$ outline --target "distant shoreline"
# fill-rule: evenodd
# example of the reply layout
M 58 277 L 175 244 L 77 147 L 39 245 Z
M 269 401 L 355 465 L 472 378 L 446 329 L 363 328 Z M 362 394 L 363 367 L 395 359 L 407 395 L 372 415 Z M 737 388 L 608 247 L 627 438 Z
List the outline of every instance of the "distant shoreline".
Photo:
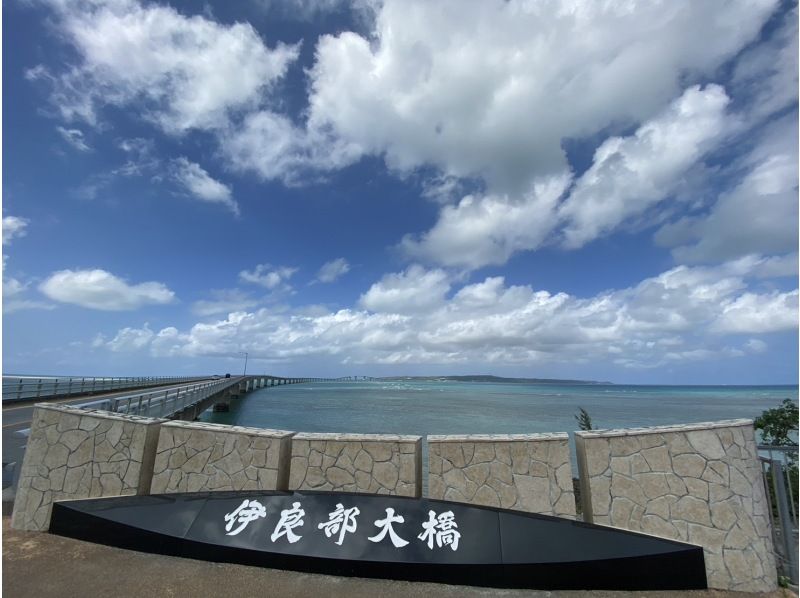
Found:
M 567 379 L 531 378 L 510 378 L 491 375 L 459 375 L 455 376 L 401 376 L 379 377 L 375 380 L 386 381 L 439 381 L 444 382 L 448 381 L 463 382 L 516 383 L 555 384 L 592 385 L 614 385 L 614 383 L 606 381 L 598 381 Z

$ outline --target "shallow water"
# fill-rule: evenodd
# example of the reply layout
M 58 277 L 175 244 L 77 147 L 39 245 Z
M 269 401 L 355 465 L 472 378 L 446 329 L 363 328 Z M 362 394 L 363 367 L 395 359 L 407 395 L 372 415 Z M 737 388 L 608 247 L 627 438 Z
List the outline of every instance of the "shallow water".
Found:
M 574 416 L 581 406 L 592 416 L 593 428 L 624 428 L 757 417 L 763 410 L 778 406 L 785 397 L 798 401 L 798 388 L 794 386 L 671 386 L 512 384 L 487 383 L 399 381 L 395 382 L 343 382 L 299 384 L 259 389 L 234 402 L 229 413 L 204 413 L 201 420 L 221 423 L 309 432 L 389 433 L 422 435 L 449 434 L 570 432 L 578 428 Z

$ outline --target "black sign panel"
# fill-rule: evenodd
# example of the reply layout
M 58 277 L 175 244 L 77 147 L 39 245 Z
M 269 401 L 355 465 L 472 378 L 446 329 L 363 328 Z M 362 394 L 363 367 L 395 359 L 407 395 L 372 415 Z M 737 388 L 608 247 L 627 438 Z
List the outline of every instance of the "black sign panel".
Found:
M 218 561 L 327 573 L 503 587 L 522 587 L 546 589 L 693 589 L 706 587 L 703 553 L 698 547 L 640 534 L 553 517 L 433 500 L 349 493 L 248 491 L 158 495 L 69 501 L 55 504 L 50 529 L 52 533 L 145 551 Z

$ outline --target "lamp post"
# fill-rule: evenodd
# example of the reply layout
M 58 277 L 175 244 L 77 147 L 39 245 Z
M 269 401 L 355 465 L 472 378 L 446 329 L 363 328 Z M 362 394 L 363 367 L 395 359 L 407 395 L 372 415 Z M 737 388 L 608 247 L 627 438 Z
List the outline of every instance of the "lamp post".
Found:
M 244 355 L 245 359 L 244 365 L 243 376 L 247 375 L 246 374 L 247 363 L 248 357 L 248 352 L 240 351 L 239 353 L 240 355 Z

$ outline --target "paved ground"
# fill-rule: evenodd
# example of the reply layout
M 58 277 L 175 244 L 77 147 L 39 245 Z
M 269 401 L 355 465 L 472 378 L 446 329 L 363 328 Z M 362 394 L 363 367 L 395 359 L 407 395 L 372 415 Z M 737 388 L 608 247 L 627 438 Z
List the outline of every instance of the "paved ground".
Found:
M 770 594 L 753 594 L 713 591 L 678 592 L 546 592 L 482 589 L 459 586 L 350 578 L 289 572 L 227 564 L 211 563 L 117 549 L 41 533 L 10 530 L 10 517 L 3 516 L 2 590 L 4 596 L 20 598 L 81 597 L 85 596 L 132 598 L 188 597 L 199 598 L 222 596 L 240 598 L 274 596 L 280 597 L 413 598 L 541 597 L 566 598 L 612 597 L 617 598 L 670 598 L 681 596 L 700 598 L 746 598 L 751 595 L 766 598 L 796 598 L 796 594 L 784 590 Z

